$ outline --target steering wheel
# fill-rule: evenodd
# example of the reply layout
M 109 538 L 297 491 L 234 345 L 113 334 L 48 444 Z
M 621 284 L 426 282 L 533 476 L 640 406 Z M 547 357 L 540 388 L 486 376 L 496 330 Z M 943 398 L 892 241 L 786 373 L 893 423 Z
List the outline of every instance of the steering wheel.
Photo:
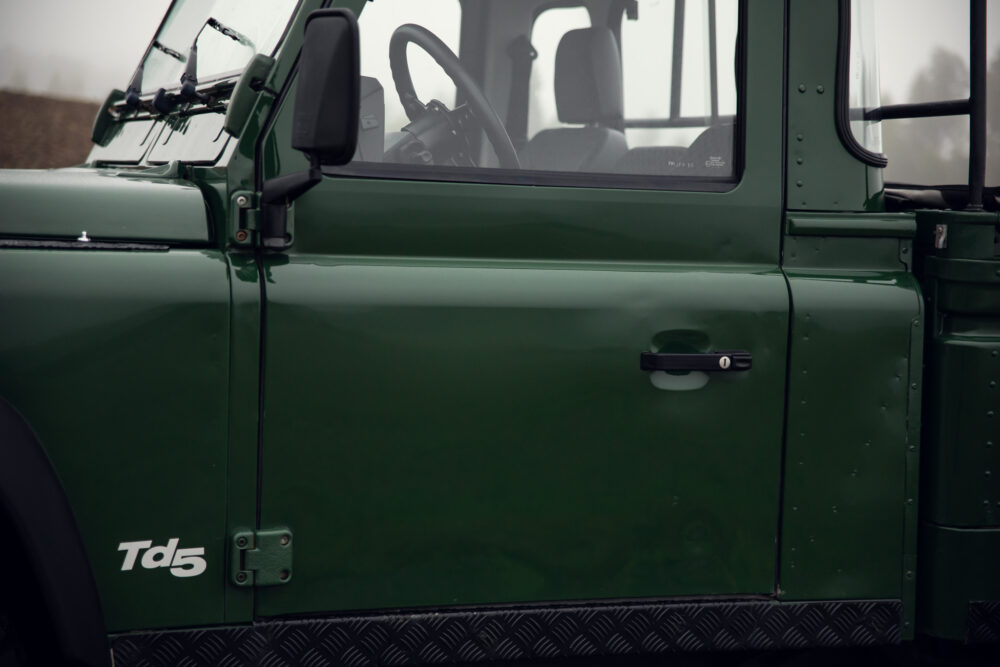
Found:
M 507 169 L 519 169 L 520 165 L 515 148 L 499 116 L 473 77 L 468 73 L 452 50 L 434 34 L 422 26 L 406 23 L 395 30 L 390 40 L 389 51 L 390 67 L 398 96 L 409 119 L 413 122 L 422 115 L 427 108 L 417 97 L 410 72 L 406 47 L 412 42 L 431 56 L 454 83 L 467 101 L 469 109 L 478 121 L 498 158 L 500 166 Z

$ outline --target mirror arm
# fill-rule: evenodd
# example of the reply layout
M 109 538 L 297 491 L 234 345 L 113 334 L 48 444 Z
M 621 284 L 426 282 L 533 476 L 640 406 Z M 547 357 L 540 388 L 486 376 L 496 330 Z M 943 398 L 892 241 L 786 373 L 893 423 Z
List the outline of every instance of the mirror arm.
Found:
M 310 170 L 270 179 L 264 182 L 261 198 L 262 215 L 261 234 L 263 246 L 273 248 L 284 248 L 287 240 L 287 213 L 289 205 L 321 181 L 322 173 L 318 159 L 311 159 Z

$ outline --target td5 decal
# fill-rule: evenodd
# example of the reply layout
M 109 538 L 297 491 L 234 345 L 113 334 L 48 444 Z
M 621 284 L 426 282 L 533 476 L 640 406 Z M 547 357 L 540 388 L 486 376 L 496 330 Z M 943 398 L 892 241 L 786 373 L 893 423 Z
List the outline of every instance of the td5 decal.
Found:
M 126 542 L 119 543 L 118 551 L 125 551 L 125 556 L 122 564 L 121 571 L 129 571 L 133 570 L 138 559 L 143 569 L 152 569 L 168 567 L 174 576 L 184 578 L 197 576 L 205 572 L 207 565 L 204 555 L 204 547 L 178 549 L 180 538 L 170 538 L 165 546 L 159 546 L 153 547 L 150 540 Z M 144 551 L 140 560 L 138 556 Z

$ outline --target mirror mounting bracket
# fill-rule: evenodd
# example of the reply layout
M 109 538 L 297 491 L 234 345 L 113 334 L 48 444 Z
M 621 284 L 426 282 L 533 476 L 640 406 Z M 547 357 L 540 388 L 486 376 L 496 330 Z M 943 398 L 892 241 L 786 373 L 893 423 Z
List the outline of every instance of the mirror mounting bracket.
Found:
M 266 248 L 279 249 L 286 247 L 288 239 L 287 224 L 289 206 L 299 197 L 304 194 L 322 180 L 322 172 L 319 160 L 312 157 L 309 170 L 270 179 L 264 182 L 260 201 L 262 219 L 260 229 L 262 243 Z

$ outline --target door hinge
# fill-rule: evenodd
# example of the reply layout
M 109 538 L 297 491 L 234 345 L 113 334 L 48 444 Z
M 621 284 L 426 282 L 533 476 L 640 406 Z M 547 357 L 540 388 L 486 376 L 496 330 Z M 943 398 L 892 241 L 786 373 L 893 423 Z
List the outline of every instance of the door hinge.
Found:
M 287 527 L 267 530 L 238 532 L 233 536 L 231 558 L 231 582 L 238 586 L 271 586 L 288 584 L 292 577 L 292 532 Z

